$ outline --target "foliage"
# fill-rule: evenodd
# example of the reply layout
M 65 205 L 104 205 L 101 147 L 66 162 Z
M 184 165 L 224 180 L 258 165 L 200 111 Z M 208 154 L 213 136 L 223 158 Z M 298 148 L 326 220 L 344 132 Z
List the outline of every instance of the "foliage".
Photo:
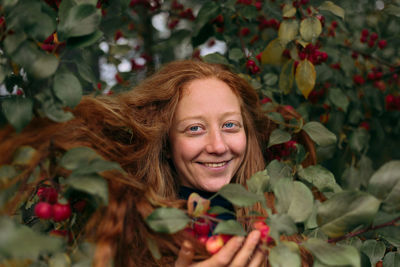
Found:
M 226 64 L 252 84 L 271 120 L 279 126 L 272 134 L 266 152 L 271 161 L 264 172 L 255 174 L 249 181 L 247 190 L 237 185 L 225 186 L 219 193 L 237 206 L 246 206 L 258 202 L 265 205 L 263 194 L 272 191 L 276 197 L 276 214 L 270 213 L 266 220 L 276 245 L 269 244 L 271 266 L 278 266 L 286 261 L 298 265 L 298 246 L 310 251 L 316 260 L 315 266 L 360 265 L 382 263 L 384 267 L 399 265 L 400 230 L 398 226 L 399 216 L 399 137 L 400 132 L 399 57 L 399 1 L 336 1 L 232 0 L 206 1 L 112 0 L 2 0 L 0 11 L 0 82 L 2 86 L 0 124 L 10 124 L 19 132 L 36 116 L 48 117 L 56 123 L 71 119 L 73 110 L 84 94 L 111 94 L 130 89 L 164 63 L 179 58 L 201 58 L 206 61 Z M 29 225 L 31 229 L 14 224 L 5 215 L 0 224 L 11 234 L 1 239 L 12 244 L 21 235 L 26 235 L 28 240 L 44 245 L 22 255 L 17 252 L 18 248 L 10 246 L 0 248 L 0 259 L 5 261 L 76 262 L 91 262 L 82 253 L 91 249 L 83 242 L 59 242 L 37 233 L 67 230 L 75 241 L 74 230 L 82 221 L 73 205 L 83 199 L 88 203 L 87 217 L 99 206 L 107 203 L 107 185 L 100 172 L 120 168 L 113 163 L 106 162 L 89 150 L 70 151 L 65 155 L 53 155 L 48 164 L 58 164 L 70 173 L 68 177 L 43 176 L 43 169 L 28 170 L 28 165 L 36 152 L 31 148 L 22 146 L 11 165 L 0 166 L 2 214 L 17 207 L 20 211 L 13 221 Z M 33 215 L 33 206 L 40 201 L 55 205 L 48 192 L 46 198 L 38 194 L 38 187 L 57 188 L 57 194 L 73 201 L 71 217 L 62 222 L 40 219 Z M 175 211 L 180 220 L 179 224 L 162 223 L 163 219 L 169 222 L 170 211 L 157 211 L 148 219 L 156 230 L 169 231 L 183 228 L 191 218 L 181 212 Z M 304 131 L 316 144 L 318 165 L 304 168 L 301 164 L 307 155 L 297 136 Z M 276 111 L 278 106 L 288 111 L 295 109 L 303 118 L 287 121 Z M 303 234 L 308 239 L 298 244 L 280 241 L 279 235 Z M 11 197 L 27 182 L 28 186 L 23 198 L 15 200 Z M 227 223 L 226 231 L 241 232 L 231 223 Z M 325 199 L 315 197 L 316 190 L 324 194 Z M 24 181 L 27 171 L 31 174 L 28 181 Z M 224 233 L 223 223 L 217 233 Z M 79 250 L 69 250 L 78 243 Z M 205 55 L 207 51 L 219 51 Z

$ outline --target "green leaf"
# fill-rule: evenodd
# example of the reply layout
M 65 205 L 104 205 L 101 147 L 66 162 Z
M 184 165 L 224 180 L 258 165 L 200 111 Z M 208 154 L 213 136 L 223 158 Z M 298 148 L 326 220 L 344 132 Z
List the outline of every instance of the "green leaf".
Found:
M 272 73 L 268 73 L 263 76 L 264 84 L 268 86 L 274 86 L 278 80 L 278 76 L 276 74 Z
M 314 142 L 321 146 L 327 146 L 333 144 L 335 144 L 337 139 L 335 134 L 328 130 L 325 126 L 318 122 L 314 121 L 305 124 L 302 129 L 307 133 Z
M 360 153 L 367 150 L 369 145 L 370 136 L 368 132 L 368 131 L 363 128 L 357 128 L 350 134 L 349 139 L 349 145 L 352 150 L 356 152 Z
M 8 165 L 1 165 L 0 168 L 0 186 L 6 183 L 16 176 L 18 173 L 14 166 Z
M 299 24 L 297 20 L 293 19 L 291 20 L 283 20 L 280 24 L 280 26 L 278 32 L 278 36 L 281 43 L 284 47 L 291 41 L 295 39 L 297 37 L 299 29 Z
M 296 233 L 297 233 L 297 228 L 295 223 L 291 217 L 289 215 L 285 214 L 270 214 L 267 219 L 267 223 L 270 227 L 271 231 L 271 235 L 275 240 L 279 240 L 279 238 L 281 234 L 286 235 L 292 235 Z
M 89 194 L 99 198 L 105 206 L 106 204 L 107 206 L 109 197 L 108 194 L 108 188 L 107 181 L 98 174 L 81 174 L 72 172 L 70 176 L 66 180 L 66 184 L 70 185 L 71 187 L 75 189 Z
M 335 15 L 343 19 L 344 20 L 345 13 L 344 9 L 339 6 L 335 4 L 331 1 L 325 1 L 322 5 L 317 8 L 320 10 L 324 10 L 329 11 Z
M 217 192 L 217 193 L 225 198 L 233 204 L 237 206 L 243 207 L 246 206 L 250 206 L 256 203 L 256 202 L 260 202 L 265 203 L 265 200 L 264 195 L 258 195 L 250 192 L 245 189 L 242 185 L 238 184 L 228 184 L 224 186 Z
M 257 194 L 262 194 L 268 191 L 269 186 L 270 178 L 267 172 L 267 170 L 263 170 L 258 172 L 251 176 L 251 178 L 247 180 L 247 186 L 250 192 Z
M 30 67 L 29 70 L 33 76 L 39 79 L 47 78 L 55 73 L 58 67 L 59 63 L 59 58 L 52 54 L 42 53 L 40 53 L 35 61 Z
M 146 237 L 146 242 L 147 246 L 152 254 L 153 257 L 158 260 L 161 259 L 162 256 L 157 243 L 155 240 L 149 237 Z
M 69 170 L 75 170 L 90 165 L 91 162 L 97 160 L 103 160 L 103 158 L 92 149 L 88 147 L 76 147 L 67 151 L 62 158 L 60 162 L 60 165 L 65 168 Z
M 292 170 L 288 165 L 281 162 L 277 160 L 273 160 L 267 165 L 266 169 L 268 174 L 269 174 L 271 181 L 271 185 L 273 186 L 276 184 L 275 183 L 284 178 L 292 177 Z
M 340 108 L 346 113 L 350 102 L 347 96 L 343 93 L 341 89 L 337 88 L 330 88 L 328 93 L 328 97 L 331 102 L 337 107 Z
M 14 127 L 17 132 L 21 132 L 24 127 L 28 125 L 31 120 L 33 116 L 33 102 L 31 98 L 19 97 L 10 97 L 2 101 L 2 107 L 3 113 L 6 118 L 10 124 Z
M 372 176 L 369 182 L 368 188 L 368 192 L 369 192 L 379 199 L 383 200 L 383 209 L 389 211 L 400 211 L 400 160 L 393 160 L 382 165 Z
M 384 243 L 380 241 L 374 240 L 367 240 L 362 244 L 361 248 L 361 252 L 362 252 L 368 256 L 373 267 L 376 263 L 382 259 L 385 253 L 386 249 L 386 247 Z
M 383 267 L 389 267 L 396 266 L 400 266 L 400 254 L 397 252 L 388 252 L 385 256 L 383 260 Z
M 291 4 L 284 4 L 282 10 L 282 16 L 288 18 L 295 16 L 295 15 L 297 11 L 297 9 Z
M 0 240 L 0 258 L 4 259 L 8 259 L 12 258 L 17 259 L 27 259 L 36 260 L 43 253 L 51 253 L 63 250 L 64 243 L 62 239 L 47 235 L 43 235 L 33 231 L 32 229 L 26 226 L 17 224 L 9 217 L 4 216 L 0 218 L 0 227 L 1 231 Z
M 33 147 L 27 146 L 22 146 L 17 149 L 13 156 L 13 159 L 12 164 L 15 165 L 29 165 L 29 164 L 32 159 L 37 153 L 37 152 Z
M 56 30 L 56 18 L 51 18 L 48 14 L 44 13 L 39 10 L 34 11 L 36 12 L 29 12 L 29 15 L 25 16 L 24 17 L 24 27 L 25 33 L 32 37 L 36 40 L 42 41 L 44 40 Z
M 77 62 L 76 66 L 81 77 L 88 82 L 94 84 L 96 83 L 96 78 L 90 66 L 84 62 Z
M 276 38 L 268 43 L 268 44 L 262 53 L 262 64 L 280 65 L 282 62 L 282 54 L 285 48 L 285 47 L 278 38 Z
M 217 3 L 210 1 L 208 1 L 204 3 L 199 11 L 195 21 L 195 27 L 193 31 L 193 36 L 197 36 L 202 28 L 206 24 L 220 13 L 220 7 Z
M 226 234 L 231 235 L 244 236 L 246 235 L 246 231 L 245 231 L 240 223 L 235 220 L 225 220 L 227 221 L 223 221 L 219 222 L 213 232 L 213 234 Z
M 49 262 L 49 267 L 67 267 L 71 266 L 71 260 L 67 253 L 58 252 L 60 253 L 57 253 L 50 258 L 48 262 Z
M 73 108 L 79 103 L 82 97 L 82 88 L 80 83 L 78 79 L 72 73 L 66 72 L 56 73 L 54 80 L 53 90 L 58 99 L 59 99 L 66 105 Z
M 296 222 L 304 222 L 311 215 L 313 207 L 314 201 L 313 196 L 311 190 L 307 186 L 300 182 L 296 181 L 292 181 L 288 179 L 281 179 L 273 186 L 273 191 L 276 197 L 276 207 L 279 213 L 287 213 Z
M 307 100 L 309 95 L 313 89 L 315 85 L 316 79 L 316 73 L 314 64 L 307 59 L 303 60 L 302 59 L 296 68 L 295 78 L 297 86 L 302 94 Z
M 318 38 L 322 31 L 322 27 L 321 23 L 319 19 L 315 17 L 308 17 L 300 22 L 300 34 L 303 40 L 310 42 Z
M 175 233 L 185 228 L 188 223 L 189 223 L 190 219 L 183 211 L 175 208 L 167 207 L 162 207 L 154 210 L 145 220 L 149 227 L 153 230 L 160 233 L 171 233 L 169 234 Z
M 299 251 L 298 246 L 297 244 L 293 242 L 289 242 L 285 241 L 270 249 L 268 257 L 268 260 L 271 265 L 271 267 L 281 267 L 285 266 L 296 267 L 300 267 L 301 265 L 301 259 Z
M 277 144 L 281 144 L 291 140 L 291 135 L 287 132 L 280 129 L 276 129 L 272 131 L 269 138 L 268 147 L 270 147 Z
M 98 173 L 111 170 L 117 170 L 122 171 L 122 169 L 118 163 L 106 161 L 102 159 L 94 159 L 94 160 L 90 162 L 88 166 L 83 166 L 80 168 L 75 170 L 74 172 L 77 173 L 81 174 Z
M 58 28 L 59 35 L 61 40 L 65 40 L 71 37 L 75 37 L 87 35 L 91 34 L 96 31 L 99 25 L 101 20 L 101 16 L 100 12 L 94 5 L 88 4 L 81 4 L 72 7 L 68 9 L 63 20 L 61 17 Z
M 220 206 L 212 206 L 212 208 L 211 206 L 207 212 L 209 214 L 219 214 L 228 213 L 232 214 L 232 211 L 227 209 Z
M 213 63 L 220 64 L 229 65 L 229 63 L 225 57 L 219 53 L 217 52 L 209 54 L 203 57 L 203 60 L 209 63 Z
M 287 61 L 282 68 L 279 78 L 279 88 L 284 94 L 288 94 L 290 93 L 293 86 L 294 78 L 294 61 L 295 60 L 291 59 Z
M 244 8 L 238 9 L 238 11 L 240 14 L 241 15 L 248 20 L 252 19 L 256 19 L 259 13 L 256 7 L 252 5 L 246 5 L 242 7 Z
M 233 60 L 233 61 L 237 62 L 244 57 L 244 55 L 241 49 L 238 48 L 234 48 L 229 51 L 229 59 Z
M 19 46 L 26 40 L 27 36 L 23 33 L 18 32 L 16 33 L 11 35 L 7 35 L 3 42 L 5 51 L 10 55 L 11 55 L 18 50 Z
M 319 191 L 324 192 L 340 192 L 341 190 L 340 186 L 337 184 L 333 174 L 327 169 L 320 165 L 312 165 L 306 168 L 300 168 L 298 172 L 299 177 L 302 179 L 315 186 Z
M 104 35 L 102 31 L 98 30 L 96 30 L 96 31 L 90 34 L 82 36 L 76 37 L 70 37 L 67 41 L 67 46 L 73 48 L 83 48 L 88 47 L 95 44 L 96 42 L 100 40 L 100 38 Z
M 304 247 L 312 253 L 314 257 L 324 264 L 331 266 L 345 266 L 360 267 L 361 265 L 360 256 L 358 250 L 352 246 L 348 246 L 336 244 L 337 245 L 329 244 L 321 239 L 311 238 L 302 244 Z
M 328 236 L 334 238 L 344 235 L 348 231 L 352 230 L 356 227 L 361 225 L 365 227 L 370 225 L 379 208 L 381 202 L 373 196 L 367 193 L 359 191 L 343 191 L 336 194 L 321 204 L 318 209 L 317 218 L 322 231 Z

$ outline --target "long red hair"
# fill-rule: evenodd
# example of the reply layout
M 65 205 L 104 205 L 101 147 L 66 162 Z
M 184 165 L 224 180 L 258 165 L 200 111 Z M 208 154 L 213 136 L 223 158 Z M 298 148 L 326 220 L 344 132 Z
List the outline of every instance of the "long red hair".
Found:
M 168 156 L 168 134 L 175 109 L 186 84 L 193 80 L 214 77 L 226 83 L 240 99 L 247 139 L 246 157 L 232 181 L 245 185 L 246 181 L 252 174 L 265 168 L 263 150 L 273 127 L 261 108 L 257 92 L 243 79 L 222 65 L 187 60 L 169 63 L 156 73 L 131 90 L 114 96 L 85 96 L 77 107 L 72 111 L 75 117 L 70 121 L 62 123 L 55 123 L 45 119 L 34 119 L 22 133 L 16 134 L 10 126 L 0 132 L 0 150 L 2 154 L 0 165 L 10 163 L 15 150 L 22 145 L 31 145 L 41 153 L 33 165 L 49 154 L 52 148 L 63 152 L 77 146 L 88 146 L 108 160 L 118 162 L 127 174 L 111 171 L 103 173 L 109 184 L 109 205 L 96 213 L 87 224 L 85 234 L 97 243 L 94 266 L 107 266 L 111 260 L 115 266 L 165 266 L 173 263 L 180 248 L 179 244 L 184 237 L 181 233 L 174 235 L 163 235 L 152 233 L 143 220 L 158 206 L 182 207 L 184 202 L 177 199 L 178 181 Z M 160 260 L 154 260 L 146 244 L 150 240 L 158 244 L 164 257 Z M 311 162 L 315 162 L 315 155 L 311 155 Z M 305 142 L 311 144 L 310 140 Z

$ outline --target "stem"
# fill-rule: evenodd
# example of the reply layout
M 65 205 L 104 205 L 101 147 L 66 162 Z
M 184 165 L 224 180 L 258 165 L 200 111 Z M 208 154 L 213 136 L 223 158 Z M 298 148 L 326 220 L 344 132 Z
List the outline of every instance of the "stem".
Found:
M 360 235 L 369 231 L 375 230 L 389 226 L 396 226 L 396 222 L 400 220 L 400 217 L 398 217 L 393 220 L 379 225 L 369 227 L 355 232 L 351 232 L 347 234 L 336 238 L 330 239 L 329 238 L 328 243 L 335 243 L 342 240 Z

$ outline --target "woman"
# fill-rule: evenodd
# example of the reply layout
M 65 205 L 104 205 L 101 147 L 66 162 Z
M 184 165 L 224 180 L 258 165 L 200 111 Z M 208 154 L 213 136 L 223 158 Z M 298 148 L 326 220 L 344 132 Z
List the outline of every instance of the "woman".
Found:
M 214 192 L 227 183 L 246 184 L 246 179 L 256 172 L 266 168 L 262 151 L 272 127 L 260 107 L 258 95 L 247 82 L 221 65 L 209 64 L 198 61 L 179 61 L 168 64 L 131 91 L 111 97 L 84 97 L 81 102 L 73 111 L 75 119 L 58 125 L 42 119 L 34 120 L 21 134 L 14 136 L 10 127 L 0 133 L 1 140 L 7 140 L 0 145 L 0 149 L 4 155 L 0 164 L 10 162 L 13 152 L 18 146 L 28 144 L 35 146 L 42 154 L 42 159 L 48 155 L 50 147 L 63 151 L 78 146 L 89 146 L 108 160 L 118 162 L 127 174 L 123 176 L 118 172 L 106 172 L 105 177 L 109 183 L 109 205 L 94 215 L 86 228 L 86 235 L 96 241 L 95 266 L 107 266 L 112 259 L 115 266 L 187 266 L 200 259 L 199 266 L 259 266 L 263 260 L 263 255 L 255 249 L 261 234 L 255 230 L 244 240 L 240 237 L 232 238 L 220 252 L 204 260 L 206 254 L 195 244 L 188 242 L 185 233 L 181 232 L 172 236 L 156 234 L 147 227 L 143 220 L 158 206 L 184 207 L 185 202 L 179 199 L 178 194 L 182 187 Z M 163 257 L 155 261 L 145 243 L 150 241 L 158 243 Z M 249 213 L 246 209 L 236 210 L 239 215 Z

